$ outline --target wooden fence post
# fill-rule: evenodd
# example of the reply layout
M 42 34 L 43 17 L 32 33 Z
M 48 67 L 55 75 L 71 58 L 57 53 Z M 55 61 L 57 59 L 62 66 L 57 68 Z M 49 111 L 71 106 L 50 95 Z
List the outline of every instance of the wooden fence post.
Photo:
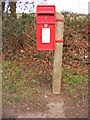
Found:
M 55 46 L 54 56 L 53 71 L 53 94 L 60 94 L 61 86 L 61 78 L 62 64 L 62 55 L 63 41 L 63 28 L 64 30 L 63 26 L 64 24 L 63 23 L 64 19 L 63 15 L 62 15 L 58 13 L 56 13 L 56 34 L 55 41 L 56 39 Z

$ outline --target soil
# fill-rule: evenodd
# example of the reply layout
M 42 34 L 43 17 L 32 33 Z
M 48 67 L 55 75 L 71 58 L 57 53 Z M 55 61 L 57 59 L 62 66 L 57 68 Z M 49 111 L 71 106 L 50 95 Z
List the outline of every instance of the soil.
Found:
M 5 105 L 4 103 L 2 112 L 3 118 L 88 118 L 88 103 L 87 99 L 83 99 L 83 100 L 82 104 L 80 101 L 80 105 L 76 104 L 78 100 L 76 99 L 74 99 L 70 98 L 67 94 L 66 96 L 62 90 L 60 95 L 54 95 L 53 96 L 52 91 L 50 87 L 46 87 L 46 89 L 43 89 L 42 87 L 42 100 L 40 97 L 41 101 L 39 103 L 35 104 L 31 102 L 31 103 L 28 102 L 20 104 L 13 105 L 9 104 L 5 106 Z

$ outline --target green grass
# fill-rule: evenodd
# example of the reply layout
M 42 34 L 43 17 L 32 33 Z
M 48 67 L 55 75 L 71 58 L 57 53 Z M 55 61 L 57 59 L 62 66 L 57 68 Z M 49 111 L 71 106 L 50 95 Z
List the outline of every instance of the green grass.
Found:
M 36 84 L 38 82 L 35 80 L 30 81 L 33 83 L 31 84 Z
M 23 67 L 17 66 L 17 65 L 12 63 L 9 61 L 3 61 L 2 64 L 2 79 L 3 77 L 2 83 L 2 87 L 3 91 L 5 94 L 3 96 L 3 101 L 5 104 L 7 100 L 7 104 L 8 102 L 15 103 L 19 103 L 23 102 L 26 98 L 30 100 L 34 100 L 35 97 L 35 99 L 37 98 L 32 95 L 39 94 L 40 92 L 40 90 L 38 86 L 35 86 L 37 83 L 37 81 L 33 79 L 34 80 L 29 80 L 31 79 L 27 80 L 26 78 L 28 74 L 28 78 L 32 76 L 30 75 L 34 76 L 32 74 L 32 69 L 27 72 L 25 72 L 23 71 Z M 30 84 L 34 85 L 34 87 L 29 86 L 32 85 Z
M 66 88 L 66 93 L 67 91 L 70 95 L 71 96 L 73 97 L 77 95 L 81 95 L 82 97 L 86 95 L 88 91 L 87 89 L 87 85 L 83 86 L 83 83 L 84 85 L 87 80 L 88 82 L 88 75 L 86 72 L 83 77 L 78 70 L 79 69 L 75 69 L 75 74 L 72 73 L 74 72 L 69 69 L 67 69 L 67 70 L 63 72 L 64 77 L 63 80 L 65 82 Z
M 3 103 L 9 102 L 12 103 L 21 103 L 26 100 L 33 101 L 33 102 L 37 102 L 39 98 L 41 93 L 40 90 L 40 86 L 39 88 L 37 77 L 38 79 L 39 74 L 35 72 L 35 68 L 32 66 L 33 67 L 29 67 L 29 65 L 27 70 L 25 70 L 25 66 L 17 66 L 17 64 L 13 64 L 13 63 L 9 61 L 4 61 L 3 59 L 2 66 L 2 79 L 3 77 L 2 85 L 3 93 L 4 91 L 3 98 Z M 85 82 L 88 81 L 88 72 L 87 74 L 84 70 L 84 75 L 81 75 L 81 74 L 76 67 L 73 74 L 73 71 L 69 69 L 63 69 L 66 71 L 63 71 L 63 79 L 62 79 L 64 82 L 66 87 L 65 92 L 67 92 L 73 97 L 79 95 L 83 97 L 87 94 L 88 91 Z M 85 86 L 81 86 L 84 84 L 85 84 Z M 48 76 L 43 76 L 46 77 Z

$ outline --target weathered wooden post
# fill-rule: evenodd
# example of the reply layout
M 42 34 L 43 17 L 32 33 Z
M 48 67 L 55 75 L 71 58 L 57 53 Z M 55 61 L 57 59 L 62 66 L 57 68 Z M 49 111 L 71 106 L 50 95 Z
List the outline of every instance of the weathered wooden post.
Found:
M 61 79 L 62 65 L 62 56 L 63 42 L 63 33 L 64 27 L 63 29 L 64 23 L 63 25 L 64 19 L 63 15 L 62 15 L 58 13 L 56 13 L 56 30 L 55 45 L 54 57 L 53 70 L 53 94 L 60 94 L 61 86 Z

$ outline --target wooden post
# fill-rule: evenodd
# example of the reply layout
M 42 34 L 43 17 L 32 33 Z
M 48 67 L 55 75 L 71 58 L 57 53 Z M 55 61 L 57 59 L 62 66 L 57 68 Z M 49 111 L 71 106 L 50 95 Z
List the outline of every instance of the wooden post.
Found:
M 53 71 L 53 94 L 60 94 L 61 84 L 61 78 L 62 64 L 62 55 L 63 41 L 62 43 L 63 39 L 63 22 L 64 18 L 63 15 L 62 15 L 58 13 L 56 13 L 56 36 L 55 40 L 56 38 L 55 47 L 54 56 Z

